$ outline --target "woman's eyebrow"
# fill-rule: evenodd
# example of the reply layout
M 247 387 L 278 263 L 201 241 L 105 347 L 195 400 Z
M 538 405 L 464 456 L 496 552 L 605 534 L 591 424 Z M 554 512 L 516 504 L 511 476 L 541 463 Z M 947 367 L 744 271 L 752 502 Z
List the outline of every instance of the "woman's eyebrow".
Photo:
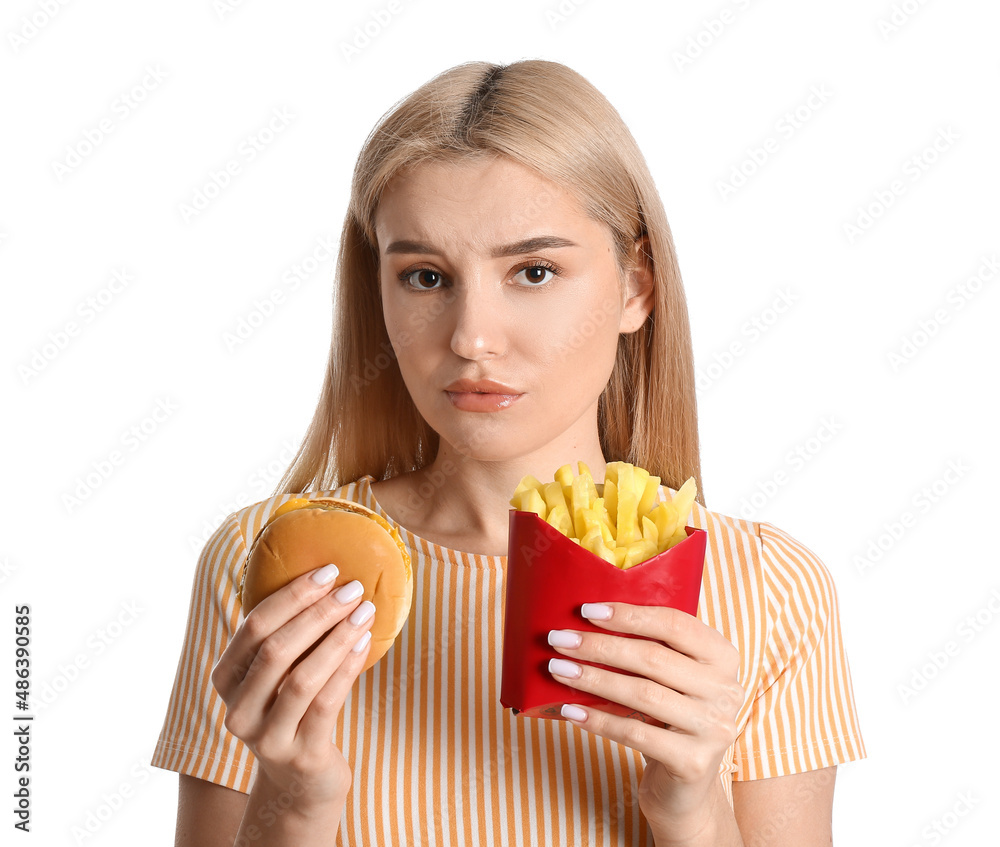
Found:
M 521 255 L 544 249 L 552 249 L 579 246 L 574 242 L 558 236 L 537 236 L 494 248 L 491 254 L 492 258 L 497 258 Z M 401 240 L 390 243 L 385 250 L 386 255 L 395 253 L 410 254 L 420 253 L 437 255 L 438 251 L 432 246 L 422 242 L 407 240 Z

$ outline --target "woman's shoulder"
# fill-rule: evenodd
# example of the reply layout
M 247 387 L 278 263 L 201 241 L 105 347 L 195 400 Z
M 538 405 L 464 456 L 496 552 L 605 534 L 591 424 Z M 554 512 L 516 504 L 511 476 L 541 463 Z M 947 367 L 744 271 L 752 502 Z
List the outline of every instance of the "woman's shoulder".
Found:
M 833 581 L 829 569 L 815 552 L 787 531 L 768 522 L 750 521 L 707 509 L 696 502 L 688 525 L 707 531 L 706 580 L 717 590 L 730 595 L 759 592 L 761 598 L 772 607 L 786 605 L 794 596 L 809 595 L 810 604 L 826 606 L 833 594 Z

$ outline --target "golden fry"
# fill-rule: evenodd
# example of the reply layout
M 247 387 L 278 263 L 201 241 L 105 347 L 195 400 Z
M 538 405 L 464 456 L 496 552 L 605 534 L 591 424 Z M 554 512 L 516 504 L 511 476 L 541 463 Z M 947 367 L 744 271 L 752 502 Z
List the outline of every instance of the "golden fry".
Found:
M 550 510 L 546 519 L 548 523 L 561 533 L 569 537 L 573 538 L 573 523 L 570 517 L 566 505 L 559 504 Z
M 604 504 L 613 533 L 617 536 L 617 482 L 609 480 L 606 476 L 604 484 L 603 497 Z
M 580 475 L 573 479 L 571 488 L 572 494 L 571 508 L 576 536 L 582 539 L 587 530 L 584 519 L 584 512 L 590 509 L 591 505 L 590 490 L 587 485 L 587 478 Z M 591 487 L 594 485 L 591 480 Z
M 526 511 L 531 511 L 535 513 L 542 519 L 546 519 L 548 510 L 545 502 L 540 493 L 536 490 L 532 488 L 522 492 L 521 499 L 522 504 L 521 508 Z
M 604 483 L 598 488 L 586 463 L 577 461 L 578 475 L 574 476 L 571 465 L 564 465 L 556 471 L 553 482 L 544 484 L 532 475 L 525 475 L 509 501 L 515 509 L 533 512 L 569 538 L 615 566 L 625 569 L 641 563 L 687 539 L 685 528 L 697 494 L 695 479 L 690 478 L 671 496 L 661 502 L 655 502 L 661 486 L 661 478 L 627 462 L 611 462 L 606 465 Z
M 562 490 L 562 486 L 558 481 L 554 481 L 545 485 L 543 491 L 543 495 L 548 509 L 550 510 L 560 505 L 567 509 L 566 500 Z
M 659 490 L 660 482 L 660 477 L 657 476 L 647 475 L 645 486 L 638 503 L 638 513 L 641 515 L 647 515 L 653 507 Z

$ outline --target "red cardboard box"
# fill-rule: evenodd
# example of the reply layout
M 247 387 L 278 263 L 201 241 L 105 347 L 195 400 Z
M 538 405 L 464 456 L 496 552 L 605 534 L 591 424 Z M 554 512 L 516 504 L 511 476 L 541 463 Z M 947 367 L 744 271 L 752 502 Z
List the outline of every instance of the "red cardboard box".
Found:
M 661 722 L 635 710 L 563 684 L 547 670 L 550 658 L 566 658 L 547 643 L 549 629 L 565 629 L 608 633 L 579 614 L 582 603 L 607 601 L 673 607 L 695 615 L 698 607 L 707 538 L 706 531 L 685 526 L 688 538 L 666 551 L 628 569 L 619 569 L 570 539 L 532 512 L 510 509 L 500 703 L 518 715 L 565 720 L 559 713 L 563 703 L 577 703 L 662 726 Z M 598 663 L 576 660 L 585 665 L 608 668 Z M 609 669 L 627 676 L 637 675 L 621 669 Z M 644 637 L 617 632 L 622 637 Z

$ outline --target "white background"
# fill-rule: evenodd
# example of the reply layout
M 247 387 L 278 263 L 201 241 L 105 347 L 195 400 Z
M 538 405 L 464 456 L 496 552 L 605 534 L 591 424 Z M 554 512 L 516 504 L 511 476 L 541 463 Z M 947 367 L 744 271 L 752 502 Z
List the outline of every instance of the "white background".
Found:
M 13 606 L 32 605 L 34 709 L 32 841 L 48 844 L 173 843 L 176 775 L 147 767 L 174 677 L 197 552 L 228 512 L 268 496 L 312 417 L 329 343 L 333 261 L 324 261 L 291 292 L 281 279 L 340 232 L 354 160 L 370 128 L 395 102 L 435 74 L 461 61 L 543 58 L 564 62 L 591 80 L 617 107 L 644 151 L 665 203 L 685 280 L 698 368 L 705 491 L 710 509 L 779 525 L 818 553 L 834 574 L 868 759 L 839 768 L 835 808 L 835 839 L 843 845 L 986 845 L 998 837 L 996 710 L 1000 607 L 996 546 L 996 355 L 998 219 L 998 7 L 990 2 L 617 2 L 481 4 L 418 0 L 353 5 L 313 2 L 70 3 L 46 14 L 44 2 L 17 0 L 0 12 L 0 176 L 0 246 L 4 477 L 0 544 L 6 665 L 13 666 Z M 181 210 L 232 159 L 241 170 L 203 212 L 185 221 Z M 277 288 L 286 300 L 231 350 L 224 340 Z M 286 127 L 250 162 L 240 146 L 266 126 L 276 109 L 291 115 Z M 381 9 L 389 21 L 350 57 L 344 50 Z M 14 788 L 13 746 L 0 767 L 5 811 Z M 111 129 L 88 155 L 81 155 L 104 119 Z M 100 816 L 97 834 L 80 834 Z

